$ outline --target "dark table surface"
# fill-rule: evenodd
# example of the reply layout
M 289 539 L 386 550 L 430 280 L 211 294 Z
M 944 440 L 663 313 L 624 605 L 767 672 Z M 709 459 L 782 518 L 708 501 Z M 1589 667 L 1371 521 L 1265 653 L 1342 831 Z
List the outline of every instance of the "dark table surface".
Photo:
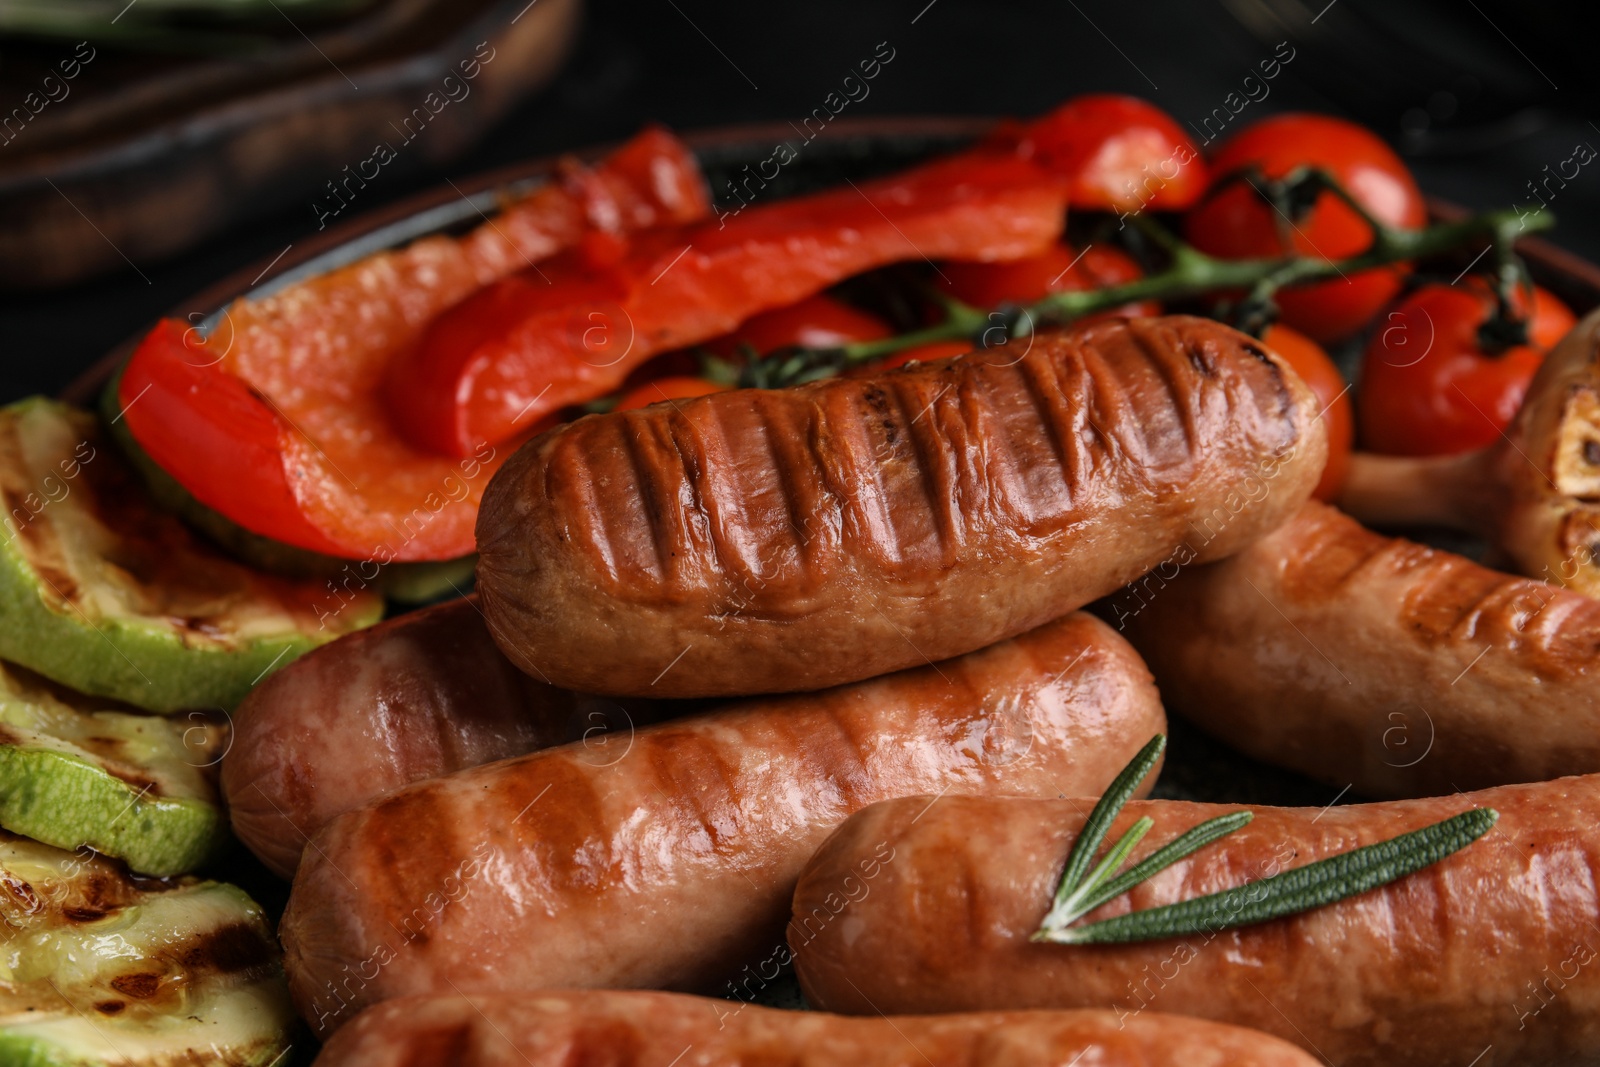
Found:
M 884 42 L 894 57 L 846 115 L 1038 113 L 1076 92 L 1117 91 L 1141 94 L 1197 129 L 1283 40 L 1294 54 L 1260 98 L 1240 111 L 1231 128 L 1281 109 L 1311 109 L 1350 115 L 1373 126 L 1404 150 L 1426 191 L 1479 208 L 1527 201 L 1530 187 L 1583 142 L 1600 145 L 1598 80 L 1581 51 L 1578 8 L 1480 0 L 1463 4 L 1408 0 L 1400 12 L 1375 0 L 1206 0 L 1136 4 L 1118 0 L 1051 0 L 989 4 L 959 0 L 748 4 L 714 0 L 593 0 L 579 43 L 555 85 L 519 108 L 468 156 L 442 170 L 382 176 L 362 193 L 371 208 L 447 178 L 554 151 L 621 138 L 652 119 L 683 130 L 737 122 L 794 118 L 810 112 Z M 102 354 L 207 284 L 315 232 L 315 215 L 310 205 L 215 239 L 168 262 L 134 264 L 119 274 L 57 292 L 0 296 L 0 400 L 58 390 Z M 1600 166 L 1561 187 L 1550 205 L 1562 219 L 1554 240 L 1591 258 L 1600 257 Z

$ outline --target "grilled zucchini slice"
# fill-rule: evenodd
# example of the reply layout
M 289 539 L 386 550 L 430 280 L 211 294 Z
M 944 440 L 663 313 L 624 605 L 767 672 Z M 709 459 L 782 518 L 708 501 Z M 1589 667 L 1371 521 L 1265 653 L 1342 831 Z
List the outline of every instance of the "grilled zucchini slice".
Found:
M 70 849 L 85 846 L 125 861 L 134 871 L 161 876 L 191 871 L 210 855 L 226 834 L 226 822 L 210 768 L 220 760 L 228 730 L 224 721 L 193 712 L 186 718 L 167 718 L 104 708 L 108 701 L 94 701 L 62 690 L 28 672 L 0 663 L 0 827 L 48 844 Z
M 318 644 L 375 622 L 382 614 L 382 598 L 363 589 L 333 598 L 322 582 L 286 580 L 252 571 L 198 539 L 179 520 L 155 507 L 90 413 L 36 397 L 0 410 L 0 656 L 81 692 L 121 700 L 141 708 L 163 712 L 196 708 L 231 709 L 260 678 Z
M 68 852 L 0 832 L 0 1063 L 25 1067 L 172 1067 L 199 1063 L 249 1067 L 265 1067 L 284 1057 L 295 1024 L 278 950 L 260 908 L 236 886 L 194 879 L 150 880 L 130 876 L 122 865 L 89 852 Z

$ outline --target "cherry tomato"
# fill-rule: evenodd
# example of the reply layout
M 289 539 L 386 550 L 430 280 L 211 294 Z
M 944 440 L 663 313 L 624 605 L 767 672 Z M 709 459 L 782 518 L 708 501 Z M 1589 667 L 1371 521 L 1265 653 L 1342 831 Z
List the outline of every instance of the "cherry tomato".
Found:
M 726 357 L 735 356 L 741 345 L 747 345 L 762 354 L 781 348 L 795 345 L 818 348 L 834 347 L 853 342 L 881 339 L 890 335 L 890 330 L 882 320 L 825 294 L 817 294 L 789 306 L 758 314 L 747 320 L 731 333 L 706 343 L 704 347 L 716 354 Z
M 1069 180 L 1069 206 L 1089 210 L 1183 210 L 1193 205 L 1205 191 L 1208 170 L 1199 150 L 1171 115 L 1137 97 L 1112 94 L 1088 94 L 1074 98 L 1041 118 L 1020 124 L 1010 123 L 997 130 L 992 140 L 1012 147 Z
M 1531 345 L 1547 352 L 1563 339 L 1577 323 L 1576 315 L 1556 296 L 1541 287 L 1533 286 L 1533 311 L 1528 321 L 1529 340 Z M 1515 305 L 1520 311 L 1524 305 L 1518 300 Z
M 727 390 L 732 387 L 700 378 L 684 376 L 676 376 L 656 379 L 631 390 L 622 396 L 613 411 L 630 410 L 669 400 L 693 398 Z
M 1325 167 L 1374 216 L 1390 226 L 1416 230 L 1426 224 L 1426 205 L 1408 168 L 1382 140 L 1362 127 L 1333 117 L 1308 114 L 1283 114 L 1256 123 L 1223 143 L 1211 163 L 1218 177 L 1254 164 L 1268 177 L 1280 177 L 1301 164 Z M 1354 335 L 1400 292 L 1405 268 L 1397 265 L 1285 290 L 1277 296 L 1284 323 L 1324 344 Z M 1282 221 L 1247 182 L 1236 182 L 1220 189 L 1186 217 L 1188 241 L 1206 253 L 1232 259 L 1285 254 L 1277 228 Z M 1325 191 L 1294 225 L 1294 252 L 1336 260 L 1363 252 L 1372 242 L 1371 226 L 1332 194 Z
M 1286 326 L 1274 325 L 1263 335 L 1263 343 L 1283 357 L 1312 390 L 1318 399 L 1328 438 L 1328 460 L 1314 494 L 1317 499 L 1330 502 L 1336 499 L 1348 472 L 1354 434 L 1354 426 L 1349 384 L 1322 347 L 1304 335 Z
M 1094 290 L 1137 280 L 1143 273 L 1133 259 L 1115 247 L 1091 245 L 1080 254 L 1064 243 L 1039 256 L 999 263 L 948 262 L 941 269 L 944 278 L 940 286 L 964 302 L 982 309 L 994 308 L 1004 304 L 1028 305 L 1053 292 Z M 1146 316 L 1160 314 L 1160 303 L 1142 300 L 1089 318 Z
M 1494 441 L 1514 417 L 1547 350 L 1576 323 L 1573 315 L 1554 295 L 1536 288 L 1529 325 L 1530 344 L 1514 346 L 1491 356 L 1479 344 L 1479 329 L 1494 310 L 1494 298 L 1486 285 L 1479 282 L 1462 286 L 1430 285 L 1420 288 L 1400 304 L 1375 331 L 1366 348 L 1356 405 L 1363 447 L 1376 452 L 1401 455 L 1448 455 L 1480 448 Z M 1526 311 L 1524 299 L 1518 299 L 1516 311 Z

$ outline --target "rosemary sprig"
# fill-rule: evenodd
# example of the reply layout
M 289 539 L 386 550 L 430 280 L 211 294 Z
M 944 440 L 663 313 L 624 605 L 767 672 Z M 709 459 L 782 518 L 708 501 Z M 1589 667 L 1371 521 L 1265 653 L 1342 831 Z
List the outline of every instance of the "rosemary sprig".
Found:
M 1052 940 L 1072 922 L 1212 841 L 1246 824 L 1252 816 L 1247 812 L 1218 817 L 1188 831 L 1118 877 L 1117 872 L 1154 823 L 1148 817 L 1139 820 L 1113 845 L 1099 864 L 1090 869 L 1095 854 L 1118 814 L 1159 760 L 1165 748 L 1166 736 L 1156 734 L 1113 781 L 1091 812 L 1069 853 L 1050 911 L 1032 940 Z
M 1090 815 L 1072 848 L 1051 908 L 1031 940 L 1066 944 L 1119 943 L 1166 939 L 1250 925 L 1311 910 L 1382 886 L 1430 865 L 1470 844 L 1492 828 L 1499 815 L 1492 809 L 1476 808 L 1415 831 L 1217 893 L 1080 926 L 1071 924 L 1174 863 L 1248 824 L 1254 816 L 1249 810 L 1220 815 L 1190 829 L 1119 876 L 1115 873 L 1154 824 L 1149 817 L 1140 818 L 1090 871 L 1093 855 L 1119 812 L 1158 759 L 1166 739 L 1157 734 L 1116 779 Z
M 1114 820 L 1162 755 L 1166 742 L 1165 735 L 1157 734 L 1139 752 L 1113 781 L 1088 817 L 1068 857 L 1055 896 L 1055 905 L 1059 908 L 1085 880 L 1095 853 Z
M 1311 910 L 1380 887 L 1432 864 L 1472 843 L 1489 830 L 1499 817 L 1495 809 L 1475 808 L 1413 832 L 1220 892 L 1061 931 L 1046 939 L 1068 944 L 1117 943 L 1157 940 L 1251 925 Z
M 1241 811 L 1213 818 L 1190 829 L 1122 874 L 1097 886 L 1081 888 L 1058 908 L 1053 908 L 1031 940 L 1037 941 L 1063 940 L 1060 936 L 1072 923 L 1206 845 L 1247 825 L 1253 818 L 1253 812 Z

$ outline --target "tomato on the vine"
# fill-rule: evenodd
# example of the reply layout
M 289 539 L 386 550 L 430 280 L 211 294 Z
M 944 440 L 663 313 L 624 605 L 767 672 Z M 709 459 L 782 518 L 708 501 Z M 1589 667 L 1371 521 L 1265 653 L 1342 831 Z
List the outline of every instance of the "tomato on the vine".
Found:
M 1552 293 L 1538 286 L 1533 286 L 1533 308 L 1527 318 L 1528 341 L 1532 346 L 1547 352 L 1563 339 L 1577 323 L 1577 317 L 1567 305 Z M 1526 303 L 1520 298 L 1522 291 L 1518 289 L 1519 298 L 1514 301 L 1514 308 L 1519 312 L 1526 312 Z
M 1136 261 L 1116 247 L 1091 245 L 1081 253 L 1062 243 L 1040 256 L 1006 262 L 989 263 L 951 262 L 942 266 L 941 288 L 965 303 L 984 310 L 1007 304 L 1028 305 L 1054 292 L 1095 290 L 1131 282 L 1143 276 Z M 1089 318 L 1160 315 L 1159 302 L 1142 300 Z
M 728 390 L 730 386 L 700 378 L 687 376 L 672 376 L 654 380 L 639 386 L 624 394 L 615 405 L 614 411 L 632 410 L 668 400 L 689 399 Z
M 1361 126 L 1329 116 L 1296 113 L 1273 116 L 1243 130 L 1222 144 L 1211 163 L 1219 182 L 1214 194 L 1186 217 L 1187 240 L 1205 253 L 1228 259 L 1275 256 L 1291 252 L 1330 259 L 1347 258 L 1368 249 L 1374 236 L 1370 225 L 1331 192 L 1322 191 L 1305 215 L 1292 222 L 1292 250 L 1284 248 L 1279 229 L 1286 223 L 1247 181 L 1235 179 L 1222 186 L 1228 175 L 1254 164 L 1266 177 L 1281 177 L 1302 164 L 1327 169 L 1372 216 L 1394 228 L 1419 229 L 1426 223 L 1426 207 L 1415 180 L 1399 157 L 1378 137 Z M 1340 340 L 1357 332 L 1400 292 L 1406 266 L 1396 265 L 1287 289 L 1276 295 L 1284 322 L 1324 344 Z
M 1176 120 L 1159 108 L 1137 97 L 1113 94 L 1086 94 L 1072 99 L 1042 117 L 1023 123 L 1005 123 L 990 140 L 1013 148 L 1069 180 L 1069 205 L 1074 208 L 1108 211 L 1151 210 L 1185 210 L 1201 197 L 1207 184 L 1207 166 L 1200 152 Z
M 1283 357 L 1316 395 L 1328 438 L 1328 459 L 1321 478 L 1313 493 L 1317 499 L 1330 502 L 1336 499 L 1348 472 L 1354 436 L 1354 424 L 1349 384 L 1322 347 L 1304 335 L 1279 323 L 1269 328 L 1262 337 L 1263 343 Z
M 1403 301 L 1375 331 L 1366 348 L 1357 400 L 1358 422 L 1363 446 L 1371 451 L 1399 455 L 1446 455 L 1490 445 L 1513 419 L 1547 351 L 1575 324 L 1575 317 L 1558 298 L 1536 286 L 1531 309 L 1524 295 L 1513 301 L 1513 312 L 1527 317 L 1529 342 L 1489 354 L 1481 345 L 1479 330 L 1495 311 L 1495 298 L 1487 285 L 1476 281 L 1462 286 L 1425 285 Z
M 891 330 L 879 318 L 825 294 L 817 294 L 787 306 L 758 314 L 747 320 L 729 334 L 705 343 L 705 349 L 725 357 L 733 357 L 742 346 L 748 346 L 761 355 L 790 345 L 817 348 L 835 347 L 854 342 L 876 340 L 890 336 Z

